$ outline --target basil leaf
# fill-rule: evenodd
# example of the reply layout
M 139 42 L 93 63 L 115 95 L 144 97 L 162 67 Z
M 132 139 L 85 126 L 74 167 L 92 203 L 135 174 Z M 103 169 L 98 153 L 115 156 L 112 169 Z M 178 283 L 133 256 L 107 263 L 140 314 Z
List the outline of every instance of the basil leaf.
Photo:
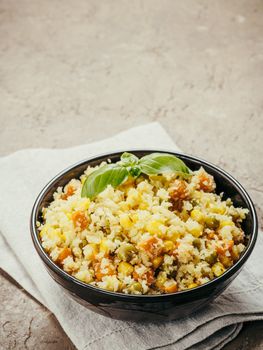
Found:
M 110 185 L 115 188 L 125 181 L 128 176 L 128 170 L 124 167 L 120 166 L 116 164 L 107 164 L 90 174 L 85 181 L 83 185 L 81 193 L 81 197 L 87 197 L 91 199 L 95 197 L 104 190 L 105 190 L 108 185 Z
M 133 154 L 126 152 L 124 152 L 121 156 L 121 161 L 118 163 L 124 166 L 133 166 L 137 164 L 138 164 L 139 159 Z
M 161 174 L 165 173 L 178 172 L 184 174 L 190 174 L 190 169 L 186 166 L 184 162 L 175 156 L 165 153 L 153 153 L 142 157 L 139 161 L 139 165 L 143 173 L 148 175 L 153 174 Z

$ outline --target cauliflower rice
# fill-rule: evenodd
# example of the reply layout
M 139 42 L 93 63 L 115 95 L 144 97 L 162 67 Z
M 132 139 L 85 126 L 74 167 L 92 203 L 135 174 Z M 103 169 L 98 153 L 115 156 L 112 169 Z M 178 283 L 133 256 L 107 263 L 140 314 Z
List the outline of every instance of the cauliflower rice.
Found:
M 215 181 L 202 167 L 186 179 L 174 174 L 140 176 L 136 179 L 131 178 L 116 189 L 110 185 L 93 200 L 81 197 L 81 190 L 86 177 L 99 167 L 89 167 L 79 179 L 72 179 L 64 188 L 59 187 L 54 194 L 54 199 L 47 208 L 43 208 L 43 221 L 38 223 L 42 245 L 52 260 L 66 272 L 85 283 L 111 291 L 132 294 L 154 294 L 171 293 L 188 289 L 201 285 L 222 274 L 237 261 L 245 247 L 245 236 L 241 224 L 249 210 L 234 207 L 230 198 L 224 201 L 222 196 L 215 193 Z

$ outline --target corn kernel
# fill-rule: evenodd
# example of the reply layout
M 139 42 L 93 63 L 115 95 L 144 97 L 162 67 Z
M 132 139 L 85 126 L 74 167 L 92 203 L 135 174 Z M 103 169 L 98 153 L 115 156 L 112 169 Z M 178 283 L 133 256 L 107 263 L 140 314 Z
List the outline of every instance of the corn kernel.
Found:
M 177 231 L 175 232 L 176 231 L 172 232 L 170 234 L 170 231 L 167 235 L 167 238 L 175 243 L 176 243 L 179 238 L 180 240 L 181 234 L 182 233 Z
M 153 235 L 158 235 L 160 232 L 160 225 L 161 225 L 163 224 L 159 221 L 157 220 L 153 220 L 151 221 L 147 224 L 146 228 L 149 233 Z
M 175 249 L 175 245 L 173 241 L 169 240 L 165 240 L 164 243 L 164 251 L 166 252 L 170 252 L 174 250 Z
M 110 240 L 103 239 L 100 244 L 100 252 L 105 252 L 103 253 L 107 254 L 111 251 L 110 250 L 112 243 Z
M 128 214 L 126 213 L 122 214 L 120 216 L 120 224 L 123 228 L 127 230 L 131 228 L 132 224 L 132 221 L 130 219 Z
M 186 221 L 189 217 L 188 211 L 185 209 L 183 209 L 180 214 L 180 216 L 181 220 Z
M 203 231 L 203 226 L 198 223 L 194 221 L 193 223 L 192 221 L 190 225 L 188 225 L 188 229 L 191 234 L 195 237 L 198 237 L 202 235 Z
M 160 272 L 157 277 L 156 281 L 155 285 L 156 283 L 157 288 L 162 289 L 164 288 L 164 284 L 167 280 L 167 276 L 165 272 Z
M 222 263 L 218 262 L 216 263 L 212 266 L 212 271 L 216 277 L 218 277 L 224 273 L 226 269 L 224 267 Z
M 63 235 L 60 229 L 55 229 L 51 228 L 47 231 L 48 233 L 48 235 L 51 239 L 58 238 L 56 237 L 61 238 L 63 237 Z
M 197 287 L 199 285 L 196 283 L 190 283 L 188 286 L 189 290 L 190 289 Z
M 225 207 L 221 205 L 222 206 L 214 206 L 211 208 L 211 212 L 223 215 L 225 212 Z
M 131 284 L 128 289 L 131 293 L 136 294 L 140 294 L 144 291 L 143 290 L 141 283 L 137 282 L 135 282 Z
M 126 202 L 122 202 L 118 205 L 120 205 L 121 210 L 125 211 L 129 210 L 129 207 L 127 203 Z
M 121 262 L 120 263 L 118 267 L 118 272 L 123 275 L 127 276 L 132 274 L 133 270 L 134 270 L 132 265 L 127 262 L 123 261 Z
M 163 257 L 161 256 L 157 256 L 159 257 L 154 258 L 152 262 L 154 269 L 156 269 L 161 265 L 163 261 Z
M 220 224 L 220 228 L 227 226 L 234 226 L 234 223 L 232 221 L 228 220 L 224 221 L 221 221 Z
M 200 223 L 201 222 L 203 222 L 204 218 L 204 214 L 199 210 L 197 209 L 195 209 L 191 211 L 191 215 L 190 213 L 192 219 Z

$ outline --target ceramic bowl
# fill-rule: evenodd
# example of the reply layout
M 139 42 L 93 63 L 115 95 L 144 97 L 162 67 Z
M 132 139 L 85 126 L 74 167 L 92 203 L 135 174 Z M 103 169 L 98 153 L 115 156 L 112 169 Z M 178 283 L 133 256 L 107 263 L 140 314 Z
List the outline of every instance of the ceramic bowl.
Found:
M 64 186 L 73 178 L 78 178 L 84 171 L 88 165 L 95 166 L 108 159 L 114 162 L 118 161 L 122 152 L 111 153 L 102 155 L 84 160 L 66 169 L 52 179 L 43 189 L 37 198 L 33 207 L 30 221 L 31 233 L 35 248 L 52 278 L 72 297 L 78 302 L 91 310 L 108 317 L 120 319 L 141 321 L 146 320 L 155 321 L 176 319 L 187 316 L 199 309 L 204 307 L 211 301 L 221 294 L 237 276 L 252 252 L 256 241 L 258 228 L 256 212 L 253 204 L 249 196 L 241 184 L 225 171 L 210 163 L 196 157 L 166 151 L 166 153 L 171 153 L 183 160 L 190 169 L 197 170 L 202 166 L 209 173 L 214 176 L 217 185 L 216 192 L 219 193 L 224 192 L 224 197 L 230 197 L 235 205 L 239 207 L 248 208 L 249 213 L 243 222 L 242 227 L 247 237 L 247 245 L 245 250 L 239 260 L 222 275 L 205 284 L 195 288 L 170 294 L 154 295 L 129 295 L 121 293 L 107 291 L 88 284 L 84 283 L 65 272 L 53 262 L 44 250 L 42 246 L 36 224 L 37 221 L 41 221 L 41 210 L 51 202 L 53 194 L 59 186 Z M 141 157 L 153 152 L 164 152 L 159 150 L 134 150 L 130 151 L 139 157 Z

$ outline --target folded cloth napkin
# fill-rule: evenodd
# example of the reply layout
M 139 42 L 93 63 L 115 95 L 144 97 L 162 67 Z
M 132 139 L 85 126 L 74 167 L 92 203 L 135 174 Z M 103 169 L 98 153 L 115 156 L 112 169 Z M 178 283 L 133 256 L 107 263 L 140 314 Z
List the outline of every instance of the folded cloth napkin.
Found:
M 246 321 L 263 319 L 263 271 L 261 267 L 260 256 L 263 246 L 263 241 L 260 235 L 254 252 L 239 276 L 225 292 L 206 308 L 184 319 L 159 324 L 149 323 L 137 323 L 114 320 L 98 315 L 86 309 L 70 298 L 50 277 L 46 271 L 32 244 L 29 229 L 29 217 L 34 200 L 44 185 L 55 175 L 69 165 L 88 157 L 104 152 L 142 148 L 152 149 L 160 148 L 178 151 L 178 148 L 160 125 L 155 123 L 130 129 L 106 140 L 67 149 L 54 150 L 48 149 L 32 149 L 19 151 L 11 155 L 0 159 L 0 210 L 1 214 L 0 223 L 0 245 L 1 249 L 0 260 L 0 266 L 37 299 L 53 312 L 63 328 L 78 349 L 106 350 L 160 349 L 219 349 L 236 336 L 242 327 L 242 322 Z

